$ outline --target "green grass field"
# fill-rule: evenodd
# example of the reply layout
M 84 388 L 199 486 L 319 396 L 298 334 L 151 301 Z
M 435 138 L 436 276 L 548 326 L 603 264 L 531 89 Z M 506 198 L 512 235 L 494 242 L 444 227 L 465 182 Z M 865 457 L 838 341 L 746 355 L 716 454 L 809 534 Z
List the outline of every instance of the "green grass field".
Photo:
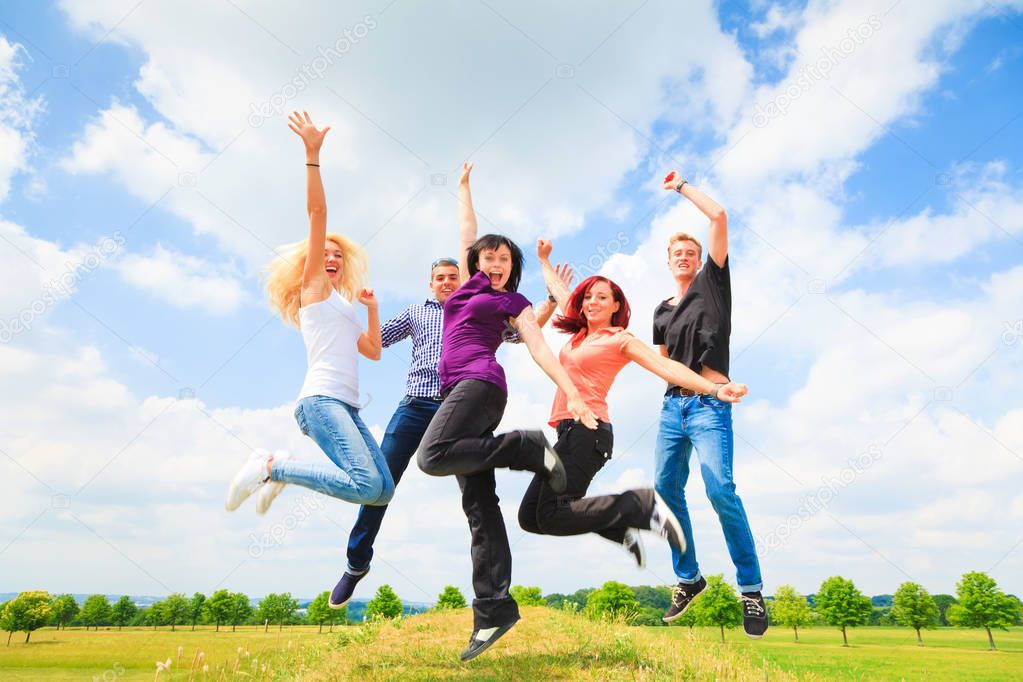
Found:
M 945 680 L 968 681 L 1023 680 L 1023 628 L 1014 628 L 1008 632 L 994 632 L 999 651 L 990 652 L 985 631 L 943 628 L 923 632 L 924 647 L 917 646 L 914 632 L 908 628 L 862 627 L 848 630 L 850 647 L 843 647 L 840 631 L 834 628 L 818 627 L 800 630 L 800 643 L 793 642 L 793 632 L 773 626 L 764 640 L 750 641 L 738 630 L 726 631 L 724 649 L 742 652 L 765 659 L 783 670 L 799 674 L 815 674 L 824 679 L 857 680 Z M 693 634 L 705 645 L 722 649 L 718 630 L 697 628 Z M 647 628 L 650 632 L 667 637 L 688 637 L 688 628 Z
M 799 643 L 792 642 L 792 632 L 773 627 L 766 639 L 753 642 L 736 630 L 728 631 L 723 646 L 716 629 L 638 628 L 592 622 L 543 607 L 526 607 L 521 622 L 488 653 L 464 665 L 457 660 L 472 625 L 469 610 L 425 614 L 400 621 L 365 627 L 352 626 L 318 634 L 316 627 L 288 627 L 282 632 L 253 627 L 215 633 L 212 628 L 158 629 L 36 631 L 28 645 L 18 633 L 7 648 L 0 642 L 0 680 L 153 680 L 299 679 L 308 680 L 531 680 L 535 679 L 608 680 L 1023 680 L 1023 627 L 994 635 L 1001 651 L 989 652 L 983 631 L 947 629 L 924 632 L 926 647 L 917 647 L 912 631 L 894 628 L 859 628 L 850 630 L 850 648 L 841 647 L 841 633 L 828 627 L 801 630 Z M 172 659 L 172 668 L 156 677 L 156 660 Z M 202 661 L 193 665 L 198 650 L 204 652 Z

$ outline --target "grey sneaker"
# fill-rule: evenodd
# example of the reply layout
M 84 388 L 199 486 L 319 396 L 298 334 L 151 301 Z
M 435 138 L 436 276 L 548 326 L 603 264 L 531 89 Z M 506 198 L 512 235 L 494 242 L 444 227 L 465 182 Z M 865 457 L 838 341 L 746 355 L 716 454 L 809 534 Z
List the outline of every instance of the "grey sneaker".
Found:
M 625 534 L 622 546 L 629 555 L 633 557 L 640 569 L 645 568 L 645 550 L 640 532 L 637 529 L 629 528 Z
M 701 576 L 697 582 L 692 584 L 680 583 L 672 589 L 672 603 L 668 610 L 662 618 L 663 622 L 671 622 L 682 616 L 691 605 L 696 596 L 704 590 L 707 584 L 705 579 Z

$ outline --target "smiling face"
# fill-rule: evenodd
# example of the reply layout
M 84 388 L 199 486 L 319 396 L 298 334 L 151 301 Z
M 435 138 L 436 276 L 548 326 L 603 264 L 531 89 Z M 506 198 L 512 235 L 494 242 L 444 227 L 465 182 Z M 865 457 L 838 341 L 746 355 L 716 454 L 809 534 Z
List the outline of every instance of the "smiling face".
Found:
M 483 272 L 489 276 L 492 288 L 499 291 L 503 291 L 510 278 L 513 267 L 513 260 L 511 251 L 506 245 L 502 244 L 495 249 L 484 249 L 480 251 L 478 262 L 478 270 Z
M 602 328 L 611 326 L 613 317 L 619 310 L 621 304 L 615 300 L 611 286 L 606 281 L 596 281 L 585 293 L 582 300 L 581 311 L 585 318 L 590 329 Z
M 340 245 L 330 239 L 325 242 L 324 255 L 324 267 L 332 287 L 337 289 L 343 265 L 343 252 Z
M 459 286 L 459 274 L 458 267 L 453 265 L 438 265 L 432 269 L 429 286 L 437 301 L 443 304 L 447 299 Z
M 701 250 L 698 244 L 689 240 L 679 240 L 672 243 L 669 248 L 668 266 L 673 276 L 678 280 L 693 279 L 702 265 L 701 256 Z

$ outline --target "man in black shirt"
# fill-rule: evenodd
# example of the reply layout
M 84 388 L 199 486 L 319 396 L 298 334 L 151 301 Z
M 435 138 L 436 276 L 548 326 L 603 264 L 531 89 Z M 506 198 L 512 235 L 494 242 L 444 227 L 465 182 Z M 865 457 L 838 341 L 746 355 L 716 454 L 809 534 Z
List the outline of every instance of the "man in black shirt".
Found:
M 688 549 L 684 554 L 672 546 L 673 567 L 679 581 L 673 592 L 673 601 L 663 620 L 669 622 L 681 616 L 706 585 L 698 566 L 684 490 L 688 478 L 691 452 L 696 448 L 708 498 L 718 516 L 737 575 L 743 603 L 745 633 L 754 639 L 762 637 L 768 626 L 758 557 L 746 514 L 732 478 L 733 448 L 731 405 L 707 395 L 698 395 L 672 384 L 665 393 L 657 439 L 655 487 L 682 524 Z M 677 285 L 676 296 L 661 303 L 654 312 L 653 341 L 664 354 L 717 383 L 728 383 L 731 299 L 727 236 L 727 219 L 724 209 L 673 171 L 664 180 L 664 189 L 677 191 L 695 204 L 710 220 L 707 262 L 701 263 L 702 247 L 698 240 L 685 232 L 673 235 L 668 244 L 668 264 Z

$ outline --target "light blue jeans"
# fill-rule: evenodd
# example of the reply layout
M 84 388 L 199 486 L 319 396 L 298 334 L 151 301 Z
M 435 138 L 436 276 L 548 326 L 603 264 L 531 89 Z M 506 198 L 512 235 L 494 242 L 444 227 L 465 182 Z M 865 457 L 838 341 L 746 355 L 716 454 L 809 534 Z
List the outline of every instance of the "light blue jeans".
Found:
M 359 504 L 386 505 L 394 494 L 394 483 L 383 455 L 373 436 L 359 416 L 358 409 L 335 398 L 319 395 L 303 398 L 295 409 L 295 418 L 302 432 L 317 443 L 333 464 L 288 460 L 273 463 L 270 479 L 274 481 L 299 485 L 342 500 Z
M 685 396 L 670 394 L 664 397 L 656 446 L 655 488 L 679 519 L 686 539 L 687 550 L 683 555 L 675 546 L 671 548 L 675 573 L 681 583 L 695 583 L 701 578 L 684 490 L 690 472 L 690 458 L 695 446 L 707 495 L 720 521 L 731 558 L 737 572 L 737 582 L 742 593 L 762 590 L 762 580 L 753 536 L 741 501 L 736 492 L 733 477 L 733 442 L 731 404 L 706 396 Z

